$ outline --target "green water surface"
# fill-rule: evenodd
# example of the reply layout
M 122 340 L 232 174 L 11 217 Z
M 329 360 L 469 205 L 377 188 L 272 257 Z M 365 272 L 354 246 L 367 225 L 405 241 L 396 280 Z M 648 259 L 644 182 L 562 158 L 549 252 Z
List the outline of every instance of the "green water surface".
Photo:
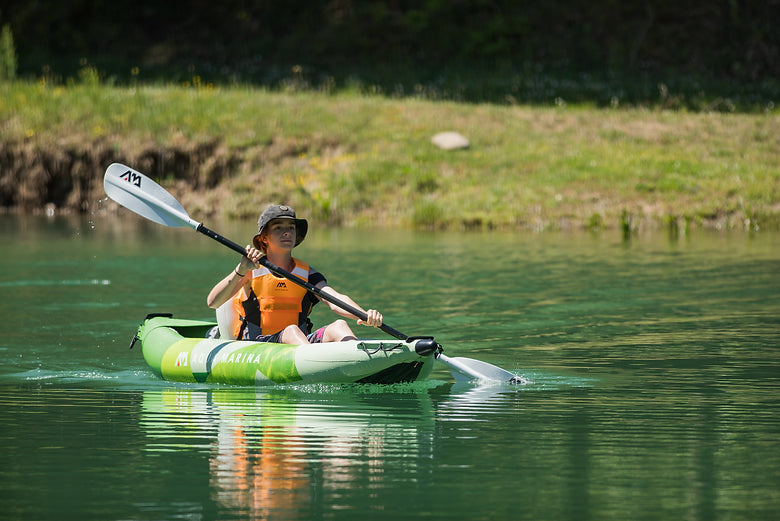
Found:
M 627 242 L 613 233 L 438 233 L 312 229 L 296 253 L 326 275 L 332 285 L 364 306 L 382 310 L 387 323 L 406 334 L 433 334 L 449 356 L 472 356 L 528 377 L 528 385 L 456 385 L 443 365 L 424 383 L 389 386 L 293 385 L 260 389 L 165 383 L 148 370 L 138 349 L 127 349 L 136 327 L 148 312 L 170 312 L 181 318 L 210 318 L 204 296 L 238 262 L 234 253 L 192 230 L 161 227 L 122 212 L 118 217 L 46 218 L 0 216 L 4 246 L 0 261 L 0 307 L 4 321 L 0 352 L 0 519 L 147 520 L 203 519 L 346 520 L 497 520 L 772 520 L 780 518 L 780 245 L 778 234 L 693 231 L 687 238 L 647 232 Z M 255 224 L 213 223 L 209 226 L 240 243 L 249 242 Z M 320 324 L 335 317 L 320 305 L 312 318 Z M 381 336 L 375 330 L 354 326 L 359 336 Z

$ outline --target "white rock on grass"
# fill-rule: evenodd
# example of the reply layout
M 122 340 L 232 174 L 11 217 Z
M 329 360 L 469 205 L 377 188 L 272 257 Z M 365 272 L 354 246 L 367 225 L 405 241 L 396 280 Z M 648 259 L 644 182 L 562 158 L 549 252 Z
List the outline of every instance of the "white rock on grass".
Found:
M 452 150 L 466 148 L 470 146 L 469 140 L 458 132 L 449 131 L 438 133 L 432 137 L 431 142 L 438 147 L 444 150 Z

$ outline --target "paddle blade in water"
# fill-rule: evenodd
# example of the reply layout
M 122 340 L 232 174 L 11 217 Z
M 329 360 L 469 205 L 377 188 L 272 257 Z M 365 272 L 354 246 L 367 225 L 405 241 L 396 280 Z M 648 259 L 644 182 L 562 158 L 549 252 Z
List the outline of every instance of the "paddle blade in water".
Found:
M 113 200 L 128 209 L 156 223 L 172 227 L 188 226 L 197 229 L 199 223 L 190 218 L 186 211 L 174 197 L 150 178 L 131 168 L 118 163 L 113 163 L 107 168 L 104 178 L 104 188 L 108 196 Z
M 457 358 L 462 362 L 468 363 L 472 369 L 479 371 L 482 375 L 486 376 L 489 380 L 501 381 L 505 383 L 516 384 L 524 384 L 528 382 L 525 379 L 509 371 L 483 361 L 464 357 Z
M 437 357 L 438 360 L 448 366 L 452 375 L 458 382 L 471 381 L 491 381 L 502 382 L 512 384 L 525 384 L 526 380 L 512 373 L 494 365 L 482 361 L 464 357 L 458 357 L 450 358 L 441 353 Z

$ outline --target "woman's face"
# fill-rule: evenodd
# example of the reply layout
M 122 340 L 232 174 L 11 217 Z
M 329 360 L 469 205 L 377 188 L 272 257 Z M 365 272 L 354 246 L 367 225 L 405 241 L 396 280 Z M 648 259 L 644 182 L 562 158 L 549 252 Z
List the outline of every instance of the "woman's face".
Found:
M 296 230 L 295 221 L 288 219 L 273 219 L 266 227 L 262 238 L 266 248 L 270 246 L 276 249 L 292 250 L 295 245 L 296 239 Z

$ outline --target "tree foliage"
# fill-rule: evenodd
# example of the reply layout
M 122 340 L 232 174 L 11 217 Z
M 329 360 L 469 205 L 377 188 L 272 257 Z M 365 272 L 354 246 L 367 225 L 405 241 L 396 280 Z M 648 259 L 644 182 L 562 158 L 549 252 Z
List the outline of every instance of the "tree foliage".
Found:
M 101 0 L 6 0 L 1 20 L 10 24 L 16 40 L 20 69 L 36 74 L 45 65 L 83 58 L 140 66 L 185 67 L 193 64 L 204 70 L 229 72 L 249 78 L 275 66 L 300 64 L 323 69 L 374 66 L 433 70 L 450 65 L 467 66 L 471 64 L 509 69 L 530 65 L 579 71 L 595 70 L 630 74 L 663 71 L 755 82 L 780 76 L 780 0 L 692 0 L 682 3 L 672 0 L 648 0 L 644 2 L 556 0 L 379 0 L 368 2 L 353 0 L 171 0 L 163 2 L 116 0 L 107 3 Z
M 8 80 L 12 80 L 16 77 L 17 63 L 17 58 L 12 33 L 8 24 L 5 24 L 0 31 L 0 81 Z

